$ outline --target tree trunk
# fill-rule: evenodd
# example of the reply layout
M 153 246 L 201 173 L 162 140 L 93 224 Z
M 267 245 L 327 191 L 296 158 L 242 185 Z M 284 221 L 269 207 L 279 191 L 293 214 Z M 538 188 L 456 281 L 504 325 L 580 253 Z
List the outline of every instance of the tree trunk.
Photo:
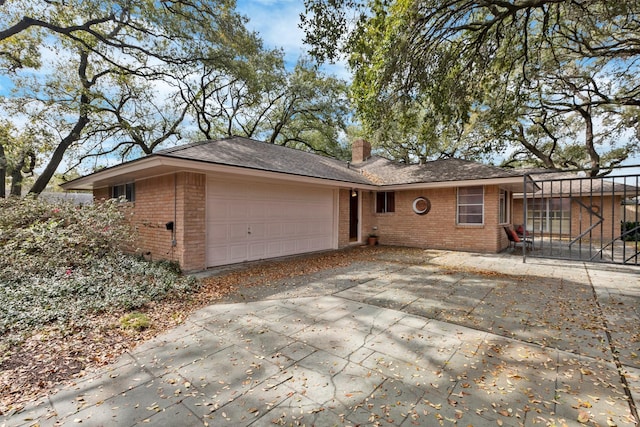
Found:
M 590 164 L 591 170 L 590 175 L 593 177 L 598 176 L 600 169 L 600 157 L 598 153 L 595 149 L 594 142 L 594 136 L 593 123 L 591 115 L 589 110 L 580 109 L 579 111 L 585 121 L 585 143 L 590 160 Z
M 57 147 L 42 173 L 35 182 L 28 193 L 38 195 L 43 191 L 50 181 L 61 162 L 67 149 L 75 142 L 79 140 L 81 132 L 89 122 L 89 118 L 85 115 L 82 114 L 71 132 L 63 139 Z
M 21 197 L 22 193 L 22 180 L 23 182 L 22 168 L 24 164 L 24 159 L 11 173 L 11 184 L 10 195 L 13 196 Z
M 78 120 L 69 134 L 59 143 L 47 165 L 28 193 L 32 194 L 39 195 L 46 187 L 63 159 L 65 153 L 70 146 L 79 140 L 83 130 L 90 121 L 89 116 L 89 109 L 90 99 L 88 95 L 89 90 L 93 83 L 87 79 L 88 57 L 88 53 L 83 50 L 80 54 L 80 63 L 78 69 L 78 74 L 82 83 L 84 90 L 80 98 L 79 113 Z
M 7 163 L 3 145 L 0 143 L 0 198 L 6 198 L 6 169 Z

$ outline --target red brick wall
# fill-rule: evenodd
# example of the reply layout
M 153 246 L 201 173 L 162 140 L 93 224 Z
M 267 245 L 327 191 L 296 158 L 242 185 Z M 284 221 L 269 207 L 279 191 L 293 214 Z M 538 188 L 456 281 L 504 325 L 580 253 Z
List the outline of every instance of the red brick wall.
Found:
M 347 189 L 340 189 L 338 197 L 338 210 L 339 214 L 338 223 L 338 247 L 340 248 L 348 246 L 350 242 L 349 236 L 350 222 L 350 195 L 351 191 Z
M 584 237 L 598 240 L 609 241 L 620 235 L 621 230 L 620 225 L 622 217 L 622 213 L 621 196 L 615 196 L 603 197 L 595 196 L 593 198 L 585 197 L 581 198 L 580 202 L 586 206 L 593 206 L 593 209 L 598 211 L 603 218 L 602 231 L 599 226 L 595 227 L 590 235 Z M 576 237 L 584 232 L 599 220 L 599 218 L 590 214 L 585 207 L 574 201 L 571 210 L 572 219 L 571 230 L 572 237 Z M 581 218 L 582 224 L 579 223 Z
M 206 268 L 206 220 L 205 216 L 206 196 L 206 175 L 185 172 L 177 174 L 178 186 L 177 198 L 178 212 L 178 220 L 176 233 L 178 258 L 184 271 L 201 270 Z
M 111 195 L 110 194 L 109 187 L 105 187 L 101 188 L 98 188 L 93 190 L 93 196 L 95 201 L 105 200 L 109 199 Z
M 375 193 L 366 192 L 363 198 L 363 231 L 366 235 L 372 227 L 377 227 L 380 244 L 428 248 L 483 252 L 498 252 L 509 245 L 502 227 L 498 222 L 499 210 L 499 186 L 486 186 L 484 197 L 484 225 L 457 225 L 456 220 L 457 192 L 456 187 L 440 189 L 401 191 L 395 192 L 395 212 L 379 214 L 375 212 Z M 431 209 L 428 214 L 420 215 L 413 212 L 412 206 L 415 198 L 423 196 L 431 201 Z
M 205 269 L 205 209 L 206 175 L 182 172 L 175 174 L 135 181 L 135 202 L 127 204 L 131 209 L 130 219 L 136 233 L 136 242 L 132 250 L 154 260 L 170 260 L 179 262 L 183 270 L 187 271 Z M 108 188 L 94 190 L 94 199 L 99 200 L 109 197 Z M 174 221 L 175 236 L 166 227 L 166 223 Z M 175 246 L 171 243 L 175 238 Z
M 174 220 L 174 205 L 175 175 L 166 175 L 164 176 L 141 180 L 135 182 L 135 201 L 133 205 L 133 212 L 132 223 L 136 230 L 136 251 L 142 253 L 154 260 L 164 259 L 178 261 L 176 247 L 172 247 L 172 232 L 166 229 L 166 223 Z
M 499 206 L 499 186 L 486 186 L 484 198 L 484 225 L 456 225 L 457 188 L 453 187 L 444 189 L 405 191 L 395 192 L 395 213 L 375 214 L 375 191 L 360 191 L 359 195 L 362 208 L 360 226 L 362 242 L 366 241 L 367 236 L 375 227 L 381 244 L 428 248 L 484 252 L 498 252 L 509 245 L 501 225 L 498 224 Z M 136 201 L 131 204 L 132 214 L 131 220 L 137 232 L 137 252 L 150 255 L 153 260 L 162 259 L 178 261 L 185 271 L 206 269 L 206 178 L 204 174 L 181 172 L 175 174 L 136 181 Z M 350 189 L 341 189 L 338 195 L 338 247 L 349 246 L 349 211 Z M 416 215 L 412 209 L 413 200 L 420 196 L 430 198 L 432 208 L 427 215 Z M 96 199 L 108 197 L 108 189 L 96 189 L 93 194 Z M 167 230 L 165 224 L 174 220 L 175 236 Z M 175 247 L 171 242 L 175 238 Z

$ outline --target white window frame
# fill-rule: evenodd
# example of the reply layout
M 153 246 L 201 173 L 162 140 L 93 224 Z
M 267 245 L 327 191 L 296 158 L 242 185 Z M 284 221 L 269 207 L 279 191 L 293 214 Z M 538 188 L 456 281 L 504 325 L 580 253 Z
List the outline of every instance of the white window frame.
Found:
M 378 214 L 395 213 L 395 191 L 382 191 L 376 192 L 375 207 L 375 213 Z M 378 211 L 378 198 L 381 194 L 383 198 L 383 203 L 382 210 Z M 390 211 L 389 194 L 392 194 L 393 200 L 393 204 L 392 209 Z
M 510 195 L 509 191 L 504 189 L 500 188 L 499 193 L 499 224 L 506 224 L 510 223 L 510 210 L 509 195 Z
M 477 226 L 484 225 L 484 186 L 471 186 L 469 187 L 458 187 L 457 190 L 456 223 L 459 225 L 472 225 Z M 481 222 L 461 222 L 460 219 L 461 214 L 460 209 L 461 207 L 465 207 L 468 206 L 482 206 L 481 218 Z M 466 190 L 473 189 L 481 189 L 482 193 L 482 203 L 460 203 L 460 193 L 462 189 Z M 478 193 L 474 195 L 479 195 Z M 466 216 L 470 214 L 465 214 Z

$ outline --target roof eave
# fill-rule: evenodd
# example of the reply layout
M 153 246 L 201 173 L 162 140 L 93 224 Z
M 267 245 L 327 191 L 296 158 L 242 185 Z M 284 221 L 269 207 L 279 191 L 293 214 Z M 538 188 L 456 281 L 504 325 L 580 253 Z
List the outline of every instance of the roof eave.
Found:
M 508 187 L 512 192 L 515 189 L 522 192 L 522 187 L 524 182 L 522 177 L 517 176 L 513 177 L 488 178 L 447 181 L 426 182 L 416 183 L 382 185 L 381 188 L 387 191 L 396 191 L 422 189 L 459 187 L 483 185 L 498 185 Z
M 90 190 L 137 180 L 182 171 L 189 171 L 199 173 L 221 173 L 246 177 L 265 178 L 277 179 L 283 181 L 288 181 L 345 188 L 356 188 L 366 190 L 375 190 L 378 186 L 360 182 L 309 176 L 250 168 L 239 166 L 227 165 L 190 159 L 183 159 L 157 154 L 100 171 L 62 184 L 62 188 L 66 190 Z

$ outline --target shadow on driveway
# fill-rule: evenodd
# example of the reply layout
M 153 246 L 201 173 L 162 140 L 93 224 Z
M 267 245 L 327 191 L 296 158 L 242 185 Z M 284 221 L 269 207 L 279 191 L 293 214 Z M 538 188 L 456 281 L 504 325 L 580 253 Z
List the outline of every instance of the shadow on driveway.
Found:
M 91 425 L 312 425 L 319 426 L 366 425 L 579 426 L 636 426 L 636 400 L 640 394 L 640 285 L 638 271 L 596 269 L 582 263 L 557 263 L 547 260 L 524 264 L 507 255 L 485 255 L 377 247 L 355 263 L 241 290 L 195 313 L 181 326 L 146 343 L 123 357 L 118 364 L 55 394 L 6 421 L 8 425 L 34 425 L 34 420 Z

